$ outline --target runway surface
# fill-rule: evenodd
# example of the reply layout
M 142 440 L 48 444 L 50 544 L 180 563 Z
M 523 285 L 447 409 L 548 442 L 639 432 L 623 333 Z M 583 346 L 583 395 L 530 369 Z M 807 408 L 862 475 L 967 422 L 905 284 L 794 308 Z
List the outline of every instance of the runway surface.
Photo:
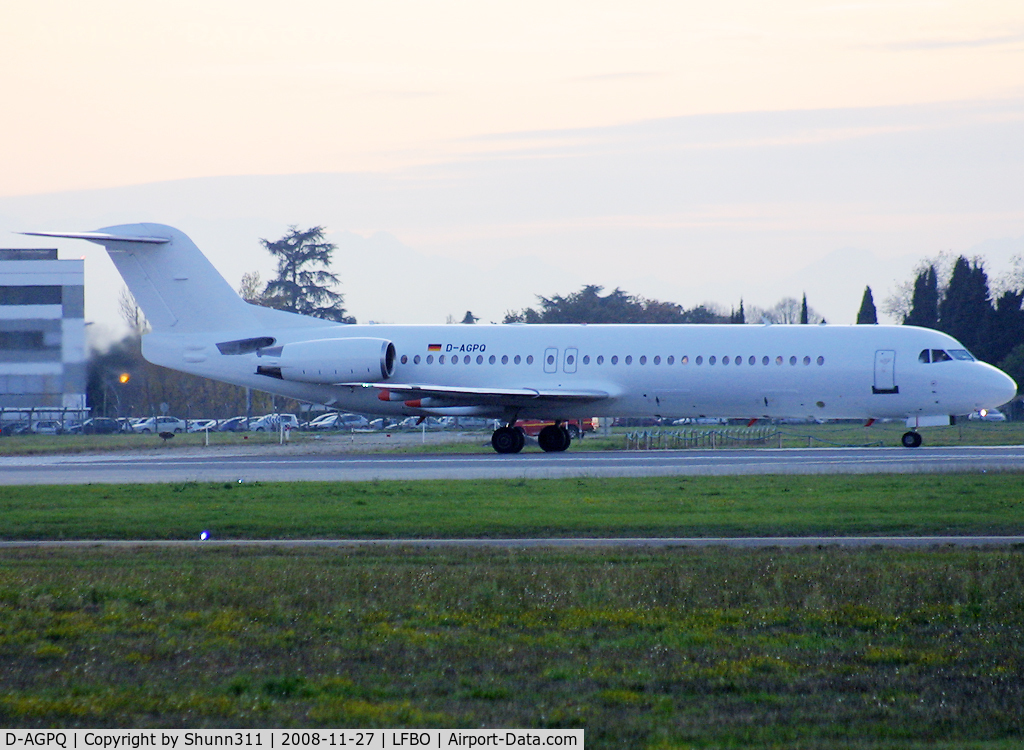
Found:
M 0 542 L 0 550 L 18 548 L 111 548 L 115 549 L 202 548 L 394 548 L 405 547 L 428 548 L 480 548 L 503 549 L 547 548 L 582 548 L 589 549 L 612 548 L 725 547 L 735 548 L 806 547 L 822 547 L 826 546 L 855 548 L 876 547 L 929 548 L 946 546 L 965 547 L 1004 547 L 1024 544 L 1024 536 L 959 536 L 885 537 L 881 536 L 829 537 L 810 537 L 666 538 L 550 538 L 504 539 L 335 539 L 293 540 L 112 540 L 34 541 Z
M 173 452 L 147 452 L 80 455 L 0 457 L 0 485 L 261 481 L 348 481 L 446 479 L 608 477 L 691 475 L 933 473 L 972 471 L 1024 472 L 1024 447 L 842 448 L 604 452 L 570 451 L 558 454 L 533 452 L 516 455 L 412 455 L 339 453 L 295 454 L 275 450 L 275 446 L 258 446 L 244 449 L 190 449 Z

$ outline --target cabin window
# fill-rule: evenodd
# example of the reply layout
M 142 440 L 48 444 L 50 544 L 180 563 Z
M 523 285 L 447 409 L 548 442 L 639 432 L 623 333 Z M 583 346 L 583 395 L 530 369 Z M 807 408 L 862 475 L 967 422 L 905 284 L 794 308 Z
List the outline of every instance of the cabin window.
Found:
M 566 363 L 570 366 L 574 364 L 575 362 L 575 357 L 572 355 L 568 355 L 566 359 Z
M 775 358 L 776 365 L 780 366 L 782 365 L 784 361 L 783 357 L 780 355 Z
M 476 363 L 479 365 L 483 363 L 483 357 L 482 355 L 478 355 L 476 359 Z
M 529 365 L 533 364 L 534 360 L 534 359 L 533 355 L 528 355 L 526 359 L 526 363 Z
M 689 361 L 689 359 L 688 355 L 683 355 L 680 360 L 681 365 L 687 365 Z
M 400 362 L 404 365 L 408 363 L 408 356 L 406 355 L 402 355 Z
M 513 362 L 515 365 L 519 365 L 521 362 L 521 356 L 519 355 L 515 355 Z
M 490 355 L 489 360 L 488 360 L 490 365 L 494 365 L 496 363 L 496 359 L 495 355 Z
M 599 355 L 597 358 L 596 362 L 598 365 L 602 365 L 604 361 L 604 359 L 603 355 Z
M 504 365 L 508 364 L 509 359 L 508 355 L 503 355 L 501 359 L 501 363 Z
M 428 355 L 426 358 L 426 364 L 428 364 L 428 365 L 433 363 L 433 355 Z
M 463 361 L 463 363 L 468 365 L 471 361 L 471 356 L 469 355 L 465 355 Z
M 762 364 L 763 366 L 767 366 L 770 362 L 770 358 L 767 356 L 763 356 L 762 360 Z
M 742 356 L 737 356 L 734 361 L 736 365 L 742 365 L 742 360 L 743 362 Z
M 420 364 L 421 360 L 421 356 L 419 355 L 415 355 L 413 361 L 414 364 L 416 365 Z
M 811 358 L 808 356 L 804 356 L 803 358 L 803 362 L 804 366 L 808 366 L 811 362 Z
M 795 366 L 797 362 L 797 357 L 795 356 L 791 356 L 789 362 L 791 366 Z
M 695 362 L 696 365 L 702 365 L 703 361 L 703 357 L 700 355 L 696 357 Z
M 751 355 L 748 360 L 748 364 L 753 367 L 756 363 L 756 357 L 752 355 Z
M 723 365 L 727 365 L 730 364 L 730 357 L 727 355 L 723 357 L 722 361 Z
M 610 362 L 613 365 L 617 365 L 618 361 L 618 357 L 619 356 L 615 355 L 611 357 Z
M 624 362 L 627 366 L 632 364 L 632 356 L 628 354 L 625 358 Z
M 582 360 L 583 365 L 589 365 L 590 363 L 590 355 L 585 355 Z
M 661 361 L 661 357 L 659 356 L 655 356 L 653 360 L 653 364 L 656 365 L 660 365 Z
M 825 360 L 823 356 L 818 356 L 817 359 L 817 363 L 818 367 L 823 365 Z
M 666 364 L 670 366 L 674 364 L 674 358 L 671 354 L 670 356 L 668 356 L 666 360 Z
M 644 355 L 642 355 L 639 360 L 639 364 L 641 365 L 645 365 L 647 361 L 647 357 Z
M 555 359 L 554 355 L 548 355 L 546 359 L 548 365 L 553 365 L 555 361 Z
M 708 360 L 709 366 L 714 366 L 716 363 L 716 358 L 713 354 L 712 356 L 710 356 Z
M 459 357 L 456 355 L 452 357 L 451 364 L 454 365 L 458 365 L 459 361 Z

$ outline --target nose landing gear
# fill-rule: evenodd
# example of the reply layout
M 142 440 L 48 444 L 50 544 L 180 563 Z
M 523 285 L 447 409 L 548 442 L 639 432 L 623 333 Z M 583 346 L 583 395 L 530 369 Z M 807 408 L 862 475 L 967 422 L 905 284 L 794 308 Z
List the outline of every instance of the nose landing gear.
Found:
M 904 447 L 911 448 L 915 448 L 920 447 L 923 441 L 921 435 L 914 431 L 908 431 L 901 436 L 901 443 Z

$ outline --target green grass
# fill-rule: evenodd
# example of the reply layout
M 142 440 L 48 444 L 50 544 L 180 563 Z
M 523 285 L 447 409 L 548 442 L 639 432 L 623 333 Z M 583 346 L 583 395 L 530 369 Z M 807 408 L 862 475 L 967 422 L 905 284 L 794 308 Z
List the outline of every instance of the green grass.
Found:
M 741 426 L 723 426 L 616 428 L 608 435 L 590 433 L 582 440 L 575 441 L 570 451 L 623 450 L 627 448 L 626 434 L 640 432 L 696 435 L 715 433 L 733 437 L 717 438 L 714 445 L 725 448 L 794 448 L 866 445 L 899 446 L 900 436 L 907 430 L 902 422 L 880 423 L 865 428 L 862 424 L 842 423 L 774 426 L 758 422 L 753 429 L 771 433 L 771 437 L 763 441 L 750 441 Z M 167 442 L 154 435 L 16 435 L 0 437 L 0 455 L 31 455 L 73 453 L 96 453 L 131 450 L 159 450 L 172 452 L 180 448 L 205 446 L 205 434 L 178 434 Z M 963 421 L 951 428 L 925 428 L 921 430 L 926 446 L 1005 445 L 1024 445 L 1024 422 L 991 423 L 974 421 Z M 455 433 L 479 438 L 446 443 L 432 441 L 422 446 L 415 442 L 390 446 L 379 443 L 358 448 L 370 452 L 435 453 L 492 453 L 489 431 Z M 211 433 L 210 446 L 255 445 L 277 445 L 280 439 L 276 433 Z M 351 438 L 349 433 L 299 433 L 290 435 L 290 442 L 298 444 L 322 440 L 327 444 L 333 440 Z M 710 439 L 691 441 L 691 447 L 710 448 Z M 536 446 L 532 444 L 526 450 L 537 451 Z M 436 440 L 437 433 L 427 433 Z
M 583 727 L 590 748 L 791 747 L 1017 747 L 1024 736 L 1024 651 L 1024 550 L 894 550 L 426 551 L 422 550 L 276 551 L 206 549 L 201 551 L 5 550 L 0 555 L 0 724 L 8 727 L 140 726 Z
M 608 536 L 771 536 L 825 534 L 1024 534 L 1024 488 L 1019 474 L 995 474 L 830 476 L 674 477 L 591 479 L 454 481 L 388 481 L 345 483 L 233 483 L 0 487 L 0 539 L 191 539 L 207 529 L 218 538 L 391 538 Z

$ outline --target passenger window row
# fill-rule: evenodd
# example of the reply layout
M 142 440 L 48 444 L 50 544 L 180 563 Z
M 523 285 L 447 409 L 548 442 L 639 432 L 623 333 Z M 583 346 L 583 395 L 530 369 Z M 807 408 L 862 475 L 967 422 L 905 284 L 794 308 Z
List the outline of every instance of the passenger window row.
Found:
M 692 359 L 693 365 L 700 366 L 706 363 L 710 366 L 714 366 L 720 362 L 723 366 L 732 364 L 738 366 L 745 364 L 752 366 L 758 364 L 758 357 L 751 355 L 744 360 L 743 356 L 730 357 L 726 355 L 719 358 L 713 355 L 706 358 L 701 354 Z M 448 357 L 444 354 L 436 356 L 436 364 L 443 365 L 447 363 L 469 365 L 474 359 L 469 355 L 465 355 L 460 359 L 458 354 Z M 649 359 L 645 354 L 636 359 L 639 365 L 646 365 L 649 361 L 654 365 L 661 365 L 663 361 L 668 366 L 676 364 L 676 359 L 672 354 L 663 359 L 659 354 Z M 800 363 L 808 367 L 813 361 L 819 366 L 823 366 L 825 362 L 824 356 L 819 356 L 814 360 L 806 355 L 801 358 L 791 354 L 788 358 L 789 365 L 794 366 Z M 491 366 L 498 363 L 520 365 L 525 360 L 521 355 L 511 357 L 504 355 L 499 358 L 492 354 L 486 360 Z M 773 362 L 780 367 L 788 360 L 780 354 L 773 358 L 766 355 L 760 358 L 761 366 L 767 366 Z M 591 355 L 584 355 L 580 361 L 585 366 L 590 365 L 592 361 L 598 366 L 606 364 L 605 355 L 599 355 L 592 359 Z M 430 365 L 435 363 L 435 355 L 428 355 L 423 359 L 419 354 L 411 358 L 414 365 L 425 364 Z M 687 354 L 678 358 L 679 365 L 690 365 L 691 359 Z M 620 359 L 626 365 L 632 365 L 634 361 L 633 355 L 626 355 Z M 619 355 L 613 355 L 606 360 L 612 365 L 618 365 L 620 361 Z M 569 354 L 566 358 L 566 364 L 570 366 L 575 365 L 575 357 Z M 476 364 L 481 365 L 485 363 L 485 356 L 481 354 L 475 357 Z M 409 355 L 402 355 L 400 360 L 403 365 L 408 364 L 410 360 Z M 525 357 L 526 365 L 532 365 L 534 361 L 533 355 L 529 355 Z M 555 365 L 555 359 L 553 355 L 548 355 L 547 365 Z M 929 350 L 925 350 L 921 356 L 927 355 Z

